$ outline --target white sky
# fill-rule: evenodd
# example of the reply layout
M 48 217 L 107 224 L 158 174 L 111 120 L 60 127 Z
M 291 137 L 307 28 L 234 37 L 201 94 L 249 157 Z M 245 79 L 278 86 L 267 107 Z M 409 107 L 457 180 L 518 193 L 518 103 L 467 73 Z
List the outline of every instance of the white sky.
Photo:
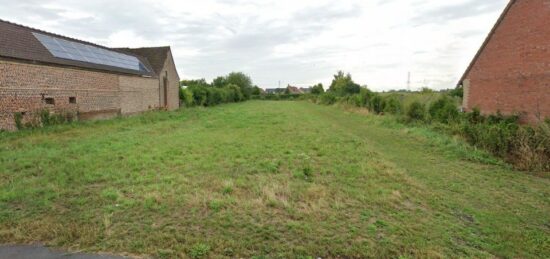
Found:
M 454 86 L 509 0 L 344 0 L 338 1 L 316 0 L 202 0 L 198 1 L 176 0 L 125 0 L 121 1 L 101 0 L 80 1 L 76 0 L 0 0 L 0 19 L 6 20 L 111 47 L 172 46 L 181 79 L 212 78 L 234 71 L 249 73 L 256 85 L 265 88 L 277 87 L 279 80 L 284 87 L 288 84 L 306 86 L 321 82 L 327 86 L 338 69 L 352 74 L 355 81 L 376 90 L 406 89 L 407 73 L 412 72 L 412 89 L 427 86 L 435 89 L 450 88 Z

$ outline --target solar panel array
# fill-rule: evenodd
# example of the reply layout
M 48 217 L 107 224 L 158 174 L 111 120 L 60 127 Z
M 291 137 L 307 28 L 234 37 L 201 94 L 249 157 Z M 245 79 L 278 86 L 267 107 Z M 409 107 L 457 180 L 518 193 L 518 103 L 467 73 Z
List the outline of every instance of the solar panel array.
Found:
M 32 33 L 50 52 L 55 57 L 60 58 L 91 63 L 104 65 L 143 72 L 150 72 L 136 57 L 128 55 L 93 46 L 75 42 L 50 36 L 38 33 Z

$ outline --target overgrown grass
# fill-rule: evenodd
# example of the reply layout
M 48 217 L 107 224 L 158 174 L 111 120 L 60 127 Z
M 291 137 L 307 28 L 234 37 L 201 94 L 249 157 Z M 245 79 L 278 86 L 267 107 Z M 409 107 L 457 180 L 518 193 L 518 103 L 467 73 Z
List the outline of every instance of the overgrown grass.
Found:
M 476 108 L 472 112 L 464 113 L 459 112 L 460 97 L 456 96 L 458 89 L 446 92 L 413 92 L 375 93 L 365 88 L 361 88 L 359 94 L 350 94 L 342 96 L 337 96 L 332 92 L 328 92 L 321 95 L 304 95 L 302 99 L 325 105 L 339 104 L 339 105 L 363 108 L 370 113 L 380 115 L 389 115 L 406 124 L 422 124 L 426 127 L 460 137 L 467 141 L 472 145 L 485 150 L 507 161 L 518 169 L 533 172 L 546 172 L 550 170 L 550 122 L 541 122 L 536 125 L 522 125 L 518 122 L 520 117 L 516 115 L 505 116 L 500 113 L 484 116 Z
M 353 111 L 301 102 L 253 101 L 210 108 L 197 108 L 168 113 L 150 113 L 130 118 L 108 121 L 79 123 L 12 133 L 0 133 L 0 243 L 41 242 L 70 249 L 144 255 L 166 258 L 179 257 L 324 257 L 400 257 L 404 258 L 473 257 L 494 257 L 547 258 L 550 254 L 550 179 L 514 171 L 483 151 L 475 150 L 458 139 L 420 127 L 407 127 L 389 118 L 363 115 Z

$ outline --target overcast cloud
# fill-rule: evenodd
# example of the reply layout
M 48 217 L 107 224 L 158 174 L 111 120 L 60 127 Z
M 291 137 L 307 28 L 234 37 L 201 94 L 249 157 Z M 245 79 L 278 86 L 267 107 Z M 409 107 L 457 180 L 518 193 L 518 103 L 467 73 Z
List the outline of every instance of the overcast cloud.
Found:
M 437 89 L 453 87 L 465 69 L 505 6 L 508 0 L 388 0 L 336 1 L 314 0 L 202 0 L 198 1 L 100 0 L 81 1 L 65 0 L 0 0 L 0 19 L 6 20 L 111 47 L 172 46 L 181 79 L 204 78 L 210 81 L 213 77 L 235 71 L 242 71 L 250 75 L 256 84 L 265 88 L 288 84 L 306 86 L 321 82 L 328 85 L 337 69 L 352 73 L 355 81 L 377 90 L 405 88 L 409 70 L 412 75 L 412 88 L 418 88 L 424 85 Z

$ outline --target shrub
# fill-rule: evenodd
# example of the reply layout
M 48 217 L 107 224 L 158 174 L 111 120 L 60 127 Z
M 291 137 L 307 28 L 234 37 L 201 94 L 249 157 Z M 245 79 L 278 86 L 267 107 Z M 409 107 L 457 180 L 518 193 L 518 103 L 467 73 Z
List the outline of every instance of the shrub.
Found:
M 430 105 L 429 109 L 429 113 L 432 119 L 439 122 L 445 123 L 449 123 L 458 120 L 460 115 L 456 104 L 453 99 L 446 96 L 444 96 L 439 99 Z
M 314 85 L 311 89 L 311 94 L 318 95 L 324 93 L 325 91 L 322 83 L 318 83 L 320 84 Z
M 385 103 L 384 112 L 390 114 L 400 114 L 402 111 L 402 105 L 400 101 L 395 97 L 388 97 L 385 101 Z
M 542 123 L 533 127 L 527 126 L 519 127 L 515 135 L 512 140 L 513 143 L 512 158 L 515 163 L 517 168 L 524 170 L 543 171 L 550 171 L 550 125 Z
M 194 102 L 193 92 L 187 89 L 180 88 L 180 99 L 185 106 L 185 107 L 189 107 L 193 106 Z
M 359 94 L 355 95 L 355 105 L 359 107 L 369 107 L 370 101 L 374 94 L 373 92 L 366 88 L 361 88 Z
M 219 88 L 208 87 L 207 90 L 207 100 L 205 105 L 208 106 L 214 106 L 222 103 L 224 99 L 224 97 L 221 89 Z
M 456 97 L 463 98 L 463 87 L 460 87 L 453 89 L 449 91 L 449 95 L 453 97 Z
M 383 112 L 385 107 L 385 103 L 383 98 L 379 95 L 377 94 L 373 94 L 369 102 L 369 109 L 373 112 L 377 114 L 379 114 Z
M 192 93 L 194 105 L 201 106 L 202 106 L 206 105 L 207 101 L 207 95 L 208 95 L 207 91 L 207 87 L 199 86 L 191 86 L 187 88 Z
M 466 117 L 468 122 L 475 124 L 482 123 L 485 121 L 485 117 L 481 115 L 480 109 L 476 107 L 477 108 L 473 108 L 472 112 L 468 113 L 467 113 Z
M 513 147 L 512 142 L 515 136 L 519 126 L 513 123 L 509 123 L 501 122 L 503 123 L 491 124 L 487 123 L 477 124 L 465 124 L 463 132 L 468 141 L 475 146 L 482 148 L 498 156 L 505 158 L 511 153 Z
M 519 116 L 515 115 L 510 116 L 506 116 L 502 115 L 500 111 L 498 111 L 496 112 L 498 113 L 489 115 L 486 120 L 488 123 L 495 124 L 502 123 L 513 124 L 518 123 L 519 119 Z
M 320 100 L 321 104 L 330 105 L 336 103 L 337 99 L 336 95 L 334 93 L 330 92 L 326 92 L 320 96 Z
M 78 119 L 78 113 L 71 111 L 59 111 L 53 115 L 48 109 L 44 109 L 37 112 L 32 113 L 28 115 L 25 123 L 23 123 L 23 113 L 15 113 L 14 118 L 17 129 L 30 129 L 43 127 L 62 124 L 68 123 L 72 123 Z
M 334 78 L 329 88 L 329 91 L 334 93 L 340 96 L 351 95 L 359 93 L 361 88 L 360 85 L 356 84 L 349 73 L 346 74 L 342 71 L 338 71 L 336 75 L 334 75 Z
M 240 87 L 236 85 L 232 84 L 228 84 L 225 88 L 227 92 L 227 98 L 226 102 L 239 102 L 245 100 L 245 99 Z
M 412 121 L 424 121 L 426 117 L 426 110 L 425 105 L 417 101 L 415 101 L 410 104 L 407 110 L 407 118 Z
M 246 100 L 250 99 L 252 95 L 253 90 L 253 86 L 251 78 L 247 75 L 241 72 L 232 72 L 225 77 L 225 80 L 227 84 L 232 84 L 237 86 L 240 88 L 243 95 Z

